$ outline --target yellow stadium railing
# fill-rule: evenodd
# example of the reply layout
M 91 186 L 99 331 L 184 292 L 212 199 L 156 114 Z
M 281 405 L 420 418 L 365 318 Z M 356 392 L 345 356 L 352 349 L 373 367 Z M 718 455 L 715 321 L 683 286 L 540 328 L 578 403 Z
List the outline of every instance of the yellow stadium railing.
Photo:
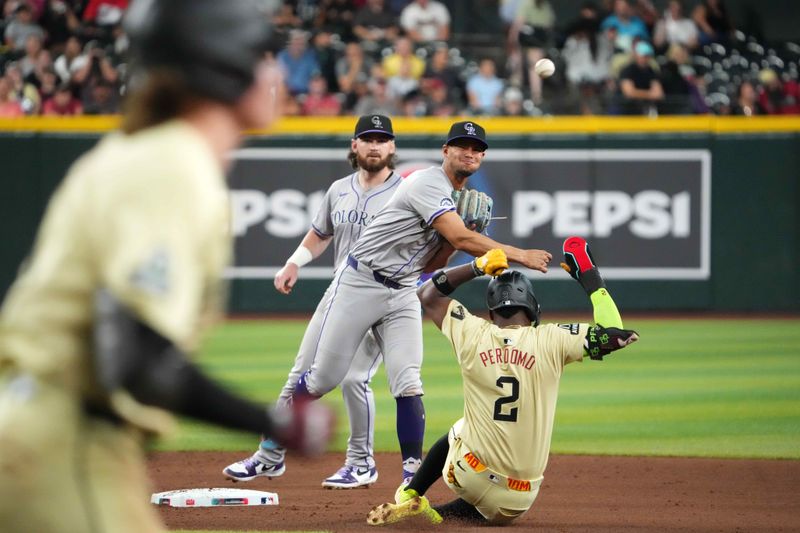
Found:
M 444 135 L 453 121 L 472 119 L 481 123 L 490 135 L 505 135 L 625 133 L 662 133 L 666 132 L 737 133 L 800 132 L 800 116 L 730 117 L 708 116 L 664 116 L 656 118 L 605 116 L 559 116 L 555 117 L 435 117 L 413 118 L 399 117 L 393 120 L 395 132 L 401 135 Z M 119 116 L 47 117 L 43 116 L 14 119 L 0 119 L 0 133 L 30 132 L 77 133 L 104 132 L 112 130 L 119 125 Z M 352 135 L 354 123 L 354 116 L 336 117 L 285 117 L 268 130 L 250 132 L 256 135 L 264 134 L 283 135 Z

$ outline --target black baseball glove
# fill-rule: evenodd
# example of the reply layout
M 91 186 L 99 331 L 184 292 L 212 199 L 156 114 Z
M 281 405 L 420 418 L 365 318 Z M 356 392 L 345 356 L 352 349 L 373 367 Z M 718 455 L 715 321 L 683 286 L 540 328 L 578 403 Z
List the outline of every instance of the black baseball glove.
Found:
M 592 360 L 601 360 L 608 354 L 631 344 L 639 339 L 638 333 L 633 330 L 626 330 L 613 327 L 605 328 L 599 324 L 590 327 L 584 341 L 584 347 Z
M 472 189 L 466 189 L 462 190 L 453 190 L 452 197 L 456 206 L 457 212 L 461 217 L 467 227 L 474 225 L 475 232 L 482 233 L 488 227 L 492 215 L 493 199 L 485 193 Z

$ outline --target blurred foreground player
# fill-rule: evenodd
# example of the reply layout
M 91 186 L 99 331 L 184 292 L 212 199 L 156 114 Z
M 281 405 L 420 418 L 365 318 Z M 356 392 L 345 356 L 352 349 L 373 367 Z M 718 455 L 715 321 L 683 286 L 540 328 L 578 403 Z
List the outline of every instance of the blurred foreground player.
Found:
M 140 0 L 133 3 L 125 22 L 131 45 L 132 75 L 122 132 L 109 135 L 74 165 L 48 206 L 30 260 L 8 294 L 0 318 L 0 522 L 2 531 L 69 532 L 147 532 L 164 530 L 157 512 L 151 505 L 142 446 L 146 437 L 166 431 L 173 421 L 169 411 L 233 428 L 269 435 L 283 445 L 310 453 L 322 451 L 330 435 L 331 415 L 322 405 L 297 404 L 290 410 L 269 410 L 232 395 L 210 380 L 185 356 L 196 348 L 201 325 L 216 313 L 224 295 L 218 284 L 230 254 L 227 188 L 223 174 L 228 153 L 240 143 L 242 129 L 266 126 L 276 118 L 281 76 L 264 58 L 270 30 L 250 0 Z
M 464 417 L 433 445 L 419 469 L 409 484 L 398 489 L 395 503 L 382 504 L 369 512 L 367 523 L 373 525 L 387 524 L 423 513 L 434 524 L 450 518 L 499 525 L 511 521 L 525 513 L 536 500 L 548 459 L 560 379 L 565 365 L 588 357 L 598 359 L 637 340 L 635 331 L 624 330 L 620 315 L 590 255 L 586 241 L 573 236 L 564 242 L 565 261 L 562 265 L 584 288 L 594 307 L 595 324 L 539 324 L 540 308 L 528 279 L 519 272 L 510 270 L 504 252 L 494 249 L 470 264 L 438 272 L 418 292 L 424 311 L 451 341 L 460 366 L 464 385 Z M 458 302 L 447 297 L 457 287 L 481 273 L 498 275 L 487 286 L 487 301 L 491 322 L 471 314 Z M 440 476 L 459 499 L 433 509 L 424 494 Z

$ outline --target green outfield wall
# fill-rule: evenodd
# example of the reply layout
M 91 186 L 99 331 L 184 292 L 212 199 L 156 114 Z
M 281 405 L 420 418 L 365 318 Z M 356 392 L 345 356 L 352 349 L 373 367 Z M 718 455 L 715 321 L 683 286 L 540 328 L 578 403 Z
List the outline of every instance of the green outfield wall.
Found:
M 587 233 L 595 246 L 612 292 L 623 309 L 640 310 L 800 311 L 800 119 L 764 119 L 749 121 L 703 117 L 657 119 L 568 118 L 539 120 L 483 119 L 492 144 L 476 184 L 496 196 L 496 213 L 508 215 L 510 220 L 495 224 L 493 236 L 521 246 L 546 247 L 555 253 L 565 232 Z M 331 272 L 322 267 L 310 270 L 289 298 L 273 291 L 270 277 L 300 240 L 320 192 L 332 180 L 348 173 L 344 162 L 353 121 L 352 117 L 316 120 L 286 119 L 269 136 L 256 131 L 236 158 L 232 179 L 235 217 L 240 209 L 237 239 L 237 264 L 231 272 L 231 312 L 243 313 L 312 311 L 327 284 Z M 4 294 L 29 251 L 46 202 L 73 161 L 117 122 L 114 118 L 63 121 L 0 121 L 1 190 L 0 197 L 0 294 Z M 401 169 L 435 163 L 449 120 L 396 120 Z M 545 309 L 580 309 L 589 307 L 579 287 L 555 270 L 546 276 L 533 275 L 537 294 Z M 459 298 L 471 305 L 481 305 L 484 285 L 476 281 L 460 291 Z M 264 207 L 263 217 L 253 210 Z

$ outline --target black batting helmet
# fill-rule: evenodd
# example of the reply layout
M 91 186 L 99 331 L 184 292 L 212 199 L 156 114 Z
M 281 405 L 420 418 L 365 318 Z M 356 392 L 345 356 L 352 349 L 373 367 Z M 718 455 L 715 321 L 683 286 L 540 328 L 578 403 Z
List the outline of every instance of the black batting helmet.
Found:
M 227 103 L 235 103 L 254 81 L 256 67 L 270 47 L 271 26 L 252 0 L 135 0 L 126 14 L 124 28 L 130 40 L 130 52 L 131 68 L 135 77 L 138 69 L 148 70 L 159 68 L 168 69 L 181 77 L 189 89 L 198 95 Z
M 502 274 L 492 279 L 489 283 L 487 289 L 487 305 L 490 310 L 494 311 L 501 308 L 512 307 L 522 307 L 533 325 L 538 325 L 541 310 L 530 282 L 522 273 L 514 270 L 507 270 Z

